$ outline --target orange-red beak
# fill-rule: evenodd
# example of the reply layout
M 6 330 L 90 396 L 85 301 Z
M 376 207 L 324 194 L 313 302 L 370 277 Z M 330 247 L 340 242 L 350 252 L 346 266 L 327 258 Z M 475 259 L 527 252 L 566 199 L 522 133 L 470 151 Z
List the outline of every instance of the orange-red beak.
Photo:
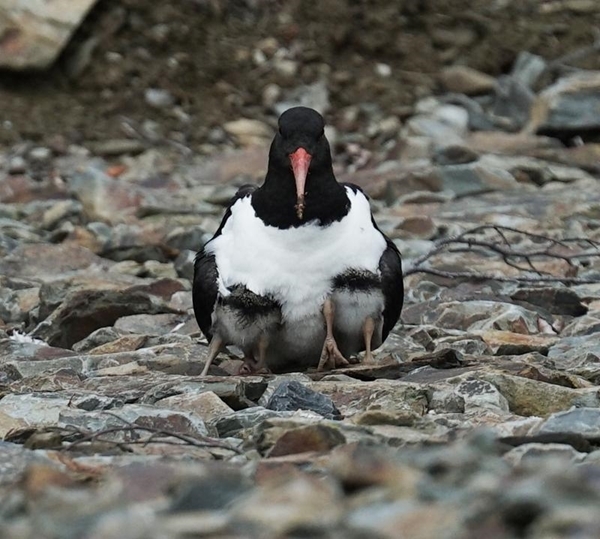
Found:
M 305 185 L 309 167 L 312 156 L 303 148 L 301 147 L 289 155 L 296 184 L 297 202 L 295 207 L 298 218 L 302 220 L 305 204 L 304 200 L 305 196 Z

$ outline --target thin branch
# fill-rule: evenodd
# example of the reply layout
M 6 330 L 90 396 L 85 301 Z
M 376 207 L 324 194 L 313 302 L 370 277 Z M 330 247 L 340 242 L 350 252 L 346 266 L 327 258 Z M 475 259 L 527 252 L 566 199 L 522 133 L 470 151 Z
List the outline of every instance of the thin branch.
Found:
M 433 268 L 422 267 L 420 268 L 412 268 L 405 272 L 403 276 L 406 276 L 418 273 L 423 273 L 451 279 L 467 279 L 473 281 L 480 281 L 493 280 L 501 282 L 519 282 L 528 283 L 533 282 L 537 283 L 544 282 L 548 283 L 561 282 L 565 284 L 597 284 L 599 279 L 586 279 L 574 277 L 535 276 L 517 276 L 513 277 L 499 276 L 493 274 L 466 272 L 457 272 L 440 270 Z
M 51 432 L 57 432 L 63 436 L 75 437 L 73 441 L 56 448 L 65 451 L 72 451 L 83 444 L 96 442 L 109 443 L 122 447 L 129 445 L 147 445 L 151 443 L 158 443 L 172 445 L 188 445 L 201 448 L 218 448 L 232 451 L 237 454 L 242 454 L 241 450 L 226 443 L 207 437 L 196 437 L 154 427 L 136 425 L 114 414 L 109 414 L 126 423 L 124 427 L 112 427 L 93 432 L 72 426 L 58 427 L 47 427 L 43 430 Z M 126 441 L 117 441 L 105 436 L 116 433 L 128 433 L 139 438 Z M 144 432 L 151 434 L 148 438 L 142 439 L 138 435 Z M 163 438 L 175 438 L 178 442 Z
M 450 238 L 439 240 L 431 250 L 414 260 L 412 266 L 405 271 L 405 276 L 417 273 L 425 273 L 452 278 L 465 278 L 473 280 L 481 280 L 494 279 L 500 281 L 527 282 L 562 282 L 572 284 L 582 284 L 596 281 L 572 277 L 558 277 L 537 267 L 534 263 L 535 259 L 554 259 L 561 260 L 572 267 L 577 267 L 574 261 L 600 257 L 600 243 L 589 238 L 573 237 L 559 239 L 500 225 L 479 225 Z M 484 257 L 497 256 L 506 265 L 524 273 L 535 272 L 537 276 L 500 277 L 489 274 L 483 274 L 472 272 L 457 272 L 438 269 L 425 263 L 444 253 L 462 253 L 467 252 Z M 535 245 L 528 248 L 513 248 L 508 233 L 535 241 Z M 489 231 L 499 237 L 497 241 L 476 237 Z M 562 252 L 556 252 L 559 247 L 564 249 Z M 573 247 L 579 247 L 578 252 Z M 565 254 L 565 250 L 572 252 Z
M 583 59 L 589 56 L 591 56 L 600 52 L 600 30 L 597 28 L 593 28 L 594 40 L 592 44 L 584 47 L 579 48 L 563 55 L 548 63 L 544 71 L 547 72 L 552 72 L 561 69 L 570 68 L 569 64 Z

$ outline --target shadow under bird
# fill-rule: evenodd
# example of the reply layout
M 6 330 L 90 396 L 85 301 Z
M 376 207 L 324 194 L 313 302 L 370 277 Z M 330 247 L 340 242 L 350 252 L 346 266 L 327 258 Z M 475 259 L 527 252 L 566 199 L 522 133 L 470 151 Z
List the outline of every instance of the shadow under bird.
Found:
M 324 121 L 319 113 L 307 107 L 295 107 L 284 112 L 279 119 L 279 129 L 271 145 L 266 179 L 260 187 L 244 186 L 233 196 L 218 230 L 196 257 L 193 287 L 193 304 L 198 325 L 210 343 L 204 374 L 223 346 L 234 345 L 242 349 L 245 357 L 240 373 L 263 371 L 286 372 L 314 367 L 321 369 L 345 365 L 348 357 L 365 350 L 365 361 L 372 361 L 371 351 L 383 342 L 399 318 L 403 301 L 403 285 L 400 253 L 392 242 L 378 229 L 371 212 L 368 197 L 356 185 L 339 183 L 334 176 L 330 147 L 324 132 Z

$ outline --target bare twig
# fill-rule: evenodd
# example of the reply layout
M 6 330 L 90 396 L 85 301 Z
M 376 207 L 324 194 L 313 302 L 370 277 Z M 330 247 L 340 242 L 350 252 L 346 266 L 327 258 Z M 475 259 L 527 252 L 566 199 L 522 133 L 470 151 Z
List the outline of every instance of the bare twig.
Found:
M 592 44 L 584 47 L 579 48 L 563 55 L 548 63 L 545 72 L 553 72 L 562 69 L 573 69 L 569 64 L 583 59 L 589 56 L 596 54 L 600 51 L 600 29 L 596 28 L 594 30 L 593 28 L 594 40 Z
M 75 438 L 71 442 L 56 448 L 65 451 L 73 450 L 86 443 L 96 442 L 113 444 L 120 447 L 125 447 L 129 445 L 147 445 L 151 443 L 156 443 L 172 445 L 187 445 L 202 448 L 217 448 L 229 450 L 237 454 L 243 454 L 239 449 L 221 441 L 208 437 L 199 437 L 187 435 L 163 429 L 147 426 L 140 426 L 130 422 L 110 412 L 105 412 L 122 421 L 125 425 L 121 427 L 112 427 L 93 432 L 72 426 L 60 427 L 48 427 L 43 430 L 60 433 L 64 437 Z M 108 436 L 117 433 L 128 433 L 133 437 L 138 438 L 125 441 L 117 441 Z M 149 433 L 150 437 L 144 438 L 140 437 L 140 433 Z
M 565 284 L 597 284 L 599 279 L 586 279 L 574 277 L 524 276 L 507 277 L 505 276 L 497 276 L 492 274 L 468 272 L 457 272 L 440 270 L 433 268 L 421 268 L 415 269 L 413 268 L 404 274 L 405 276 L 417 273 L 423 273 L 451 279 L 467 279 L 473 281 L 477 281 L 494 280 L 499 282 L 548 283 L 552 283 L 561 282 Z
M 481 225 L 467 230 L 456 236 L 438 241 L 430 251 L 414 260 L 412 266 L 407 269 L 403 275 L 407 276 L 416 273 L 424 273 L 451 278 L 464 278 L 474 280 L 493 279 L 499 281 L 530 282 L 561 282 L 571 284 L 582 284 L 597 281 L 571 277 L 561 277 L 553 275 L 536 267 L 534 261 L 541 259 L 554 259 L 561 260 L 573 267 L 577 267 L 576 261 L 600 256 L 600 243 L 588 238 L 574 237 L 559 239 L 499 225 Z M 536 276 L 505 277 L 482 273 L 448 271 L 432 267 L 428 263 L 437 256 L 446 253 L 460 253 L 469 252 L 484 257 L 497 256 L 507 265 L 525 273 L 534 272 Z M 535 246 L 527 248 L 516 248 L 512 246 L 508 234 L 522 238 L 527 238 L 535 242 Z M 487 232 L 497 235 L 498 240 L 481 239 L 480 235 Z M 580 249 L 576 252 L 566 252 L 575 247 Z

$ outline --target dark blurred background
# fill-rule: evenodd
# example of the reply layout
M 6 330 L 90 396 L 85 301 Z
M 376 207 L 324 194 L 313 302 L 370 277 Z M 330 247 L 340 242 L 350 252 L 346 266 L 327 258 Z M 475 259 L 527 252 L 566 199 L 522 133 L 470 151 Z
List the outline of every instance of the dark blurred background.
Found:
M 290 103 L 301 102 L 319 108 L 335 126 L 345 131 L 365 131 L 374 115 L 382 118 L 397 117 L 399 121 L 410 115 L 416 99 L 444 90 L 443 67 L 464 64 L 495 77 L 511 70 L 520 51 L 535 53 L 550 61 L 594 42 L 594 27 L 600 23 L 600 4 L 595 0 L 546 1 L 532 0 L 325 0 L 180 0 L 165 2 L 150 0 L 74 0 L 63 3 L 65 10 L 91 6 L 87 16 L 73 20 L 73 34 L 54 62 L 40 70 L 7 65 L 23 52 L 21 30 L 14 28 L 14 1 L 7 0 L 0 9 L 0 53 L 4 67 L 0 73 L 0 144 L 10 145 L 25 139 L 58 149 L 69 144 L 140 136 L 157 141 L 172 141 L 204 154 L 231 142 L 218 126 L 240 118 L 257 119 L 272 125 L 280 111 Z M 44 34 L 39 1 L 32 0 L 29 27 Z M 598 53 L 581 57 L 576 66 L 598 69 L 600 61 Z

